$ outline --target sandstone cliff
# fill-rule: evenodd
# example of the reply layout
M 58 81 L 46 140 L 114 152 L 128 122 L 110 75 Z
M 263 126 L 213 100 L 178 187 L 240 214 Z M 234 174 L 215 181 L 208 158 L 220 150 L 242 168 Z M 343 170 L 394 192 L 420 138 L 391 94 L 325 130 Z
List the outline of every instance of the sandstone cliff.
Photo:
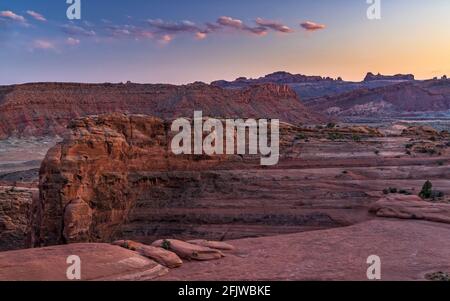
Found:
M 37 83 L 12 86 L 0 86 L 0 139 L 12 136 L 52 136 L 62 134 L 70 120 L 79 117 L 98 114 L 118 112 L 125 113 L 146 114 L 162 118 L 191 117 L 194 110 L 202 110 L 204 115 L 222 117 L 242 117 L 275 118 L 294 123 L 317 122 L 320 118 L 306 109 L 298 99 L 296 93 L 287 86 L 270 84 L 252 86 L 242 90 L 227 90 L 201 83 L 196 83 L 184 86 L 139 84 L 91 84 L 61 83 Z

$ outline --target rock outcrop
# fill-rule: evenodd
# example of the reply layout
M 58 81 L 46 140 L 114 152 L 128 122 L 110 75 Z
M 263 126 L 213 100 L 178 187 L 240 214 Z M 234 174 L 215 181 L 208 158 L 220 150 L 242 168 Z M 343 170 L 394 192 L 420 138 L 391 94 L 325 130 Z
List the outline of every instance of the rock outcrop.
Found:
M 120 240 L 113 243 L 114 244 L 130 250 L 136 251 L 143 256 L 151 259 L 169 268 L 177 268 L 181 266 L 183 262 L 177 254 L 171 251 L 165 249 L 161 247 L 157 247 L 143 244 L 129 240 Z
M 365 81 L 372 81 L 383 80 L 387 80 L 404 81 L 415 80 L 415 78 L 413 74 L 406 74 L 386 75 L 381 75 L 380 73 L 376 74 L 376 75 L 370 72 L 368 72 L 364 80 Z
M 450 204 L 444 203 L 436 203 L 425 201 L 417 196 L 393 195 L 382 199 L 381 199 L 371 206 L 370 211 L 381 217 L 385 217 L 405 219 L 417 219 L 450 224 Z
M 226 90 L 218 87 L 200 83 L 181 86 L 168 85 L 134 84 L 87 84 L 65 83 L 37 83 L 11 86 L 0 86 L 0 140 L 12 136 L 52 136 L 62 134 L 71 120 L 83 116 L 117 112 L 135 114 L 146 114 L 166 119 L 193 116 L 194 110 L 202 110 L 204 115 L 217 117 L 268 118 L 275 118 L 292 123 L 309 122 L 317 122 L 321 117 L 317 114 L 309 112 L 302 104 L 293 90 L 286 86 L 271 84 L 254 85 L 242 90 Z
M 329 82 L 335 80 L 329 77 L 315 76 L 311 76 L 300 74 L 292 74 L 288 72 L 283 71 L 279 71 L 264 76 L 259 78 L 253 79 L 252 78 L 240 77 L 233 81 L 227 81 L 223 80 L 213 81 L 211 85 L 220 87 L 225 88 L 241 88 L 256 84 L 274 83 L 277 84 L 289 84 L 308 83 Z M 342 81 L 342 79 L 339 79 L 335 81 Z
M 201 261 L 205 261 L 219 259 L 225 255 L 219 250 L 182 241 L 173 239 L 162 239 L 156 241 L 151 244 L 155 247 L 162 248 L 166 248 L 171 251 L 175 253 L 182 258 L 189 260 Z
M 35 245 L 44 244 L 56 244 L 68 242 L 107 241 L 120 237 L 120 226 L 126 223 L 132 210 L 139 215 L 141 205 L 155 208 L 168 206 L 160 202 L 181 201 L 198 188 L 202 176 L 194 171 L 209 169 L 222 163 L 220 156 L 203 159 L 199 156 L 189 155 L 175 156 L 170 150 L 171 135 L 176 134 L 169 131 L 169 124 L 157 118 L 140 115 L 129 116 L 118 114 L 96 117 L 74 120 L 69 127 L 71 131 L 64 141 L 49 151 L 40 171 L 40 201 L 34 203 L 32 210 L 32 223 L 34 227 L 31 238 Z M 181 186 L 171 188 L 177 181 Z M 240 156 L 234 156 L 235 161 Z

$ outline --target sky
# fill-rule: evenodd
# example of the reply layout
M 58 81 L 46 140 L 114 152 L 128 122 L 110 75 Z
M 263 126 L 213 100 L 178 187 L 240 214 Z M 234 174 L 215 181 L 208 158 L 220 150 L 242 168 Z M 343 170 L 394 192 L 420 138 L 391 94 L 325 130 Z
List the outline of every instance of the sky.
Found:
M 335 77 L 353 81 L 361 81 L 367 72 L 387 74 L 414 73 L 419 80 L 450 74 L 450 0 L 381 0 L 381 19 L 371 21 L 367 16 L 368 0 L 126 0 L 81 0 L 81 20 L 69 20 L 66 13 L 69 4 L 64 0 L 0 0 L 0 85 L 30 82 L 124 82 L 185 84 L 196 81 L 209 82 L 220 79 L 232 80 L 241 76 L 255 78 L 276 71 Z

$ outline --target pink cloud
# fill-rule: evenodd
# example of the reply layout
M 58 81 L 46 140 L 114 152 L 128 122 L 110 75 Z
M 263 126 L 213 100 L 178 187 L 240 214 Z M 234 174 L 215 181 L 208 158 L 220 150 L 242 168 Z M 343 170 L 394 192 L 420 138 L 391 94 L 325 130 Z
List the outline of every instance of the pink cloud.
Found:
M 223 16 L 219 18 L 218 17 L 217 24 L 218 24 L 224 27 L 227 27 L 232 28 L 238 30 L 246 31 L 257 35 L 262 36 L 267 34 L 267 28 L 262 26 L 254 27 L 247 26 L 242 20 L 236 19 L 227 16 Z
M 287 26 L 279 22 L 271 20 L 269 20 L 261 18 L 257 18 L 255 22 L 259 25 L 265 27 L 267 27 L 271 29 L 276 31 L 285 33 L 289 33 L 293 32 L 293 30 Z
M 80 40 L 79 39 L 75 39 L 75 38 L 70 37 L 66 39 L 66 44 L 68 45 L 75 46 L 80 44 Z
M 244 28 L 244 24 L 241 20 L 226 16 L 223 16 L 218 18 L 217 23 L 223 26 L 226 26 L 231 27 L 237 29 L 242 29 Z
M 31 10 L 28 10 L 27 13 L 29 15 L 34 18 L 34 19 L 42 22 L 46 22 L 47 20 L 43 15 Z
M 0 17 L 3 17 L 17 22 L 24 23 L 26 22 L 26 19 L 22 16 L 18 15 L 11 11 L 1 11 L 0 13 Z
M 207 34 L 204 32 L 197 32 L 195 35 L 196 39 L 198 40 L 202 40 L 207 38 Z
M 50 50 L 55 50 L 56 48 L 56 47 L 52 42 L 45 40 L 35 40 L 33 43 L 32 47 L 33 49 Z
M 161 36 L 160 41 L 161 43 L 166 44 L 170 43 L 173 39 L 174 38 L 170 35 L 168 34 L 164 34 L 166 35 Z
M 314 22 L 308 21 L 306 21 L 300 24 L 300 26 L 306 30 L 309 31 L 314 31 L 324 29 L 326 28 L 326 25 L 322 24 L 319 24 Z

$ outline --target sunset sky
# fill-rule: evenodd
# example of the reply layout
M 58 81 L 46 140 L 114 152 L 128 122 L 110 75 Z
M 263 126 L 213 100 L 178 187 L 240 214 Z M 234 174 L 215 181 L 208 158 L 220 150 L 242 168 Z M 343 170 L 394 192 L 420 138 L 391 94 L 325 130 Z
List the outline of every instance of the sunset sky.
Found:
M 69 21 L 66 16 L 67 0 L 0 0 L 0 84 L 8 84 L 43 81 L 110 82 L 172 83 L 177 84 L 198 81 L 208 82 L 219 79 L 231 80 L 239 76 L 254 77 L 281 70 L 309 75 L 340 76 L 347 80 L 360 81 L 367 71 L 386 73 L 414 73 L 419 80 L 450 73 L 450 0 L 381 0 L 381 20 L 369 20 L 366 15 L 368 5 L 365 0 L 283 0 L 279 1 L 259 0 L 126 0 L 82 0 L 81 20 Z

